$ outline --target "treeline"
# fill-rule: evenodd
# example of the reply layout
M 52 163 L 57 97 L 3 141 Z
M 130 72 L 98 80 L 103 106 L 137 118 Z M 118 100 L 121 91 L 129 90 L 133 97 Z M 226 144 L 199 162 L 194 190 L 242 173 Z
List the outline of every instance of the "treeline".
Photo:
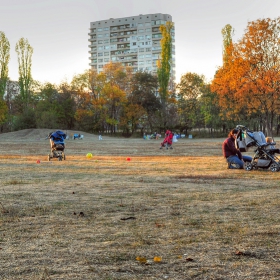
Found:
M 226 25 L 222 30 L 224 42 L 223 57 L 223 65 L 219 67 L 211 83 L 206 82 L 204 76 L 193 73 L 187 73 L 182 76 L 180 82 L 176 86 L 169 82 L 170 66 L 170 41 L 166 35 L 162 41 L 163 52 L 157 75 L 146 72 L 133 73 L 131 68 L 127 68 L 119 63 L 110 63 L 105 65 L 102 72 L 98 73 L 94 70 L 88 70 L 81 74 L 74 76 L 70 83 L 62 83 L 58 86 L 48 83 L 43 85 L 32 80 L 29 65 L 20 62 L 28 60 L 33 51 L 26 40 L 20 40 L 17 47 L 21 72 L 18 84 L 13 83 L 3 74 L 0 78 L 0 119 L 1 131 L 10 131 L 28 128 L 44 128 L 77 129 L 92 133 L 101 131 L 112 134 L 121 134 L 125 136 L 130 136 L 136 133 L 162 132 L 167 128 L 186 134 L 199 130 L 207 130 L 210 135 L 215 136 L 219 133 L 224 136 L 229 130 L 239 124 L 243 124 L 253 130 L 260 130 L 271 135 L 278 133 L 280 118 L 280 18 L 274 20 L 266 19 L 249 22 L 244 35 L 238 42 L 234 43 L 232 39 L 233 29 L 230 25 Z M 0 38 L 1 66 L 5 65 L 4 60 L 5 40 Z M 5 93 L 3 91 L 3 82 L 6 78 Z M 173 27 L 166 25 L 165 31 Z

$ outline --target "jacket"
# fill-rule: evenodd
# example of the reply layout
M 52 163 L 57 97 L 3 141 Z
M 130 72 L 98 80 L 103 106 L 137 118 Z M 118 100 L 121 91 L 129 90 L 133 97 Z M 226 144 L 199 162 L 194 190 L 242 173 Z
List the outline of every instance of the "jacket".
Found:
M 227 158 L 230 156 L 236 156 L 236 154 L 241 161 L 243 158 L 241 153 L 237 148 L 236 150 L 235 143 L 235 139 L 231 137 L 229 137 L 224 141 L 222 146 L 223 154 L 224 157 Z

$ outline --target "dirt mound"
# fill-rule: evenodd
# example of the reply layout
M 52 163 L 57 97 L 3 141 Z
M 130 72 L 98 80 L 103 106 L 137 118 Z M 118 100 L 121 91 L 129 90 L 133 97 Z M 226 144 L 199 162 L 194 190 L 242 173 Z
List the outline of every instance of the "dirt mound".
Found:
M 0 134 L 0 141 L 11 141 L 15 142 L 16 141 L 20 141 L 33 140 L 33 141 L 46 139 L 48 137 L 49 133 L 61 129 L 26 129 L 22 130 L 11 132 L 4 133 Z M 64 131 L 71 139 L 75 133 L 76 134 L 81 134 L 85 136 L 91 136 L 94 134 L 86 133 L 81 131 L 71 130 L 61 130 Z

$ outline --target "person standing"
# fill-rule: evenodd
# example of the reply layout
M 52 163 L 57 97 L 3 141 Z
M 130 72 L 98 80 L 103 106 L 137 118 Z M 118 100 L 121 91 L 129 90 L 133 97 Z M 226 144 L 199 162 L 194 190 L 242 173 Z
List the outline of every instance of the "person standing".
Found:
M 223 155 L 225 158 L 228 164 L 228 168 L 231 169 L 242 169 L 244 166 L 244 162 L 246 161 L 250 161 L 253 159 L 249 156 L 242 156 L 241 152 L 235 147 L 235 140 L 237 139 L 239 131 L 238 129 L 232 129 L 229 133 L 227 139 L 223 142 L 222 147 Z

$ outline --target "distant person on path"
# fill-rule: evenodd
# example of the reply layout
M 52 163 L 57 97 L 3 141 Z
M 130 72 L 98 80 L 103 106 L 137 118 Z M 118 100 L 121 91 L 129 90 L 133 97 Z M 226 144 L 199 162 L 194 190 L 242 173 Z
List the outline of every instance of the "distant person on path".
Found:
M 250 161 L 253 159 L 249 156 L 242 156 L 241 152 L 235 147 L 235 140 L 237 139 L 239 131 L 238 129 L 232 129 L 229 133 L 227 139 L 223 142 L 222 147 L 223 155 L 225 158 L 228 164 L 228 168 L 231 169 L 242 169 L 245 161 Z
M 99 140 L 102 140 L 102 135 L 100 130 L 99 133 Z

